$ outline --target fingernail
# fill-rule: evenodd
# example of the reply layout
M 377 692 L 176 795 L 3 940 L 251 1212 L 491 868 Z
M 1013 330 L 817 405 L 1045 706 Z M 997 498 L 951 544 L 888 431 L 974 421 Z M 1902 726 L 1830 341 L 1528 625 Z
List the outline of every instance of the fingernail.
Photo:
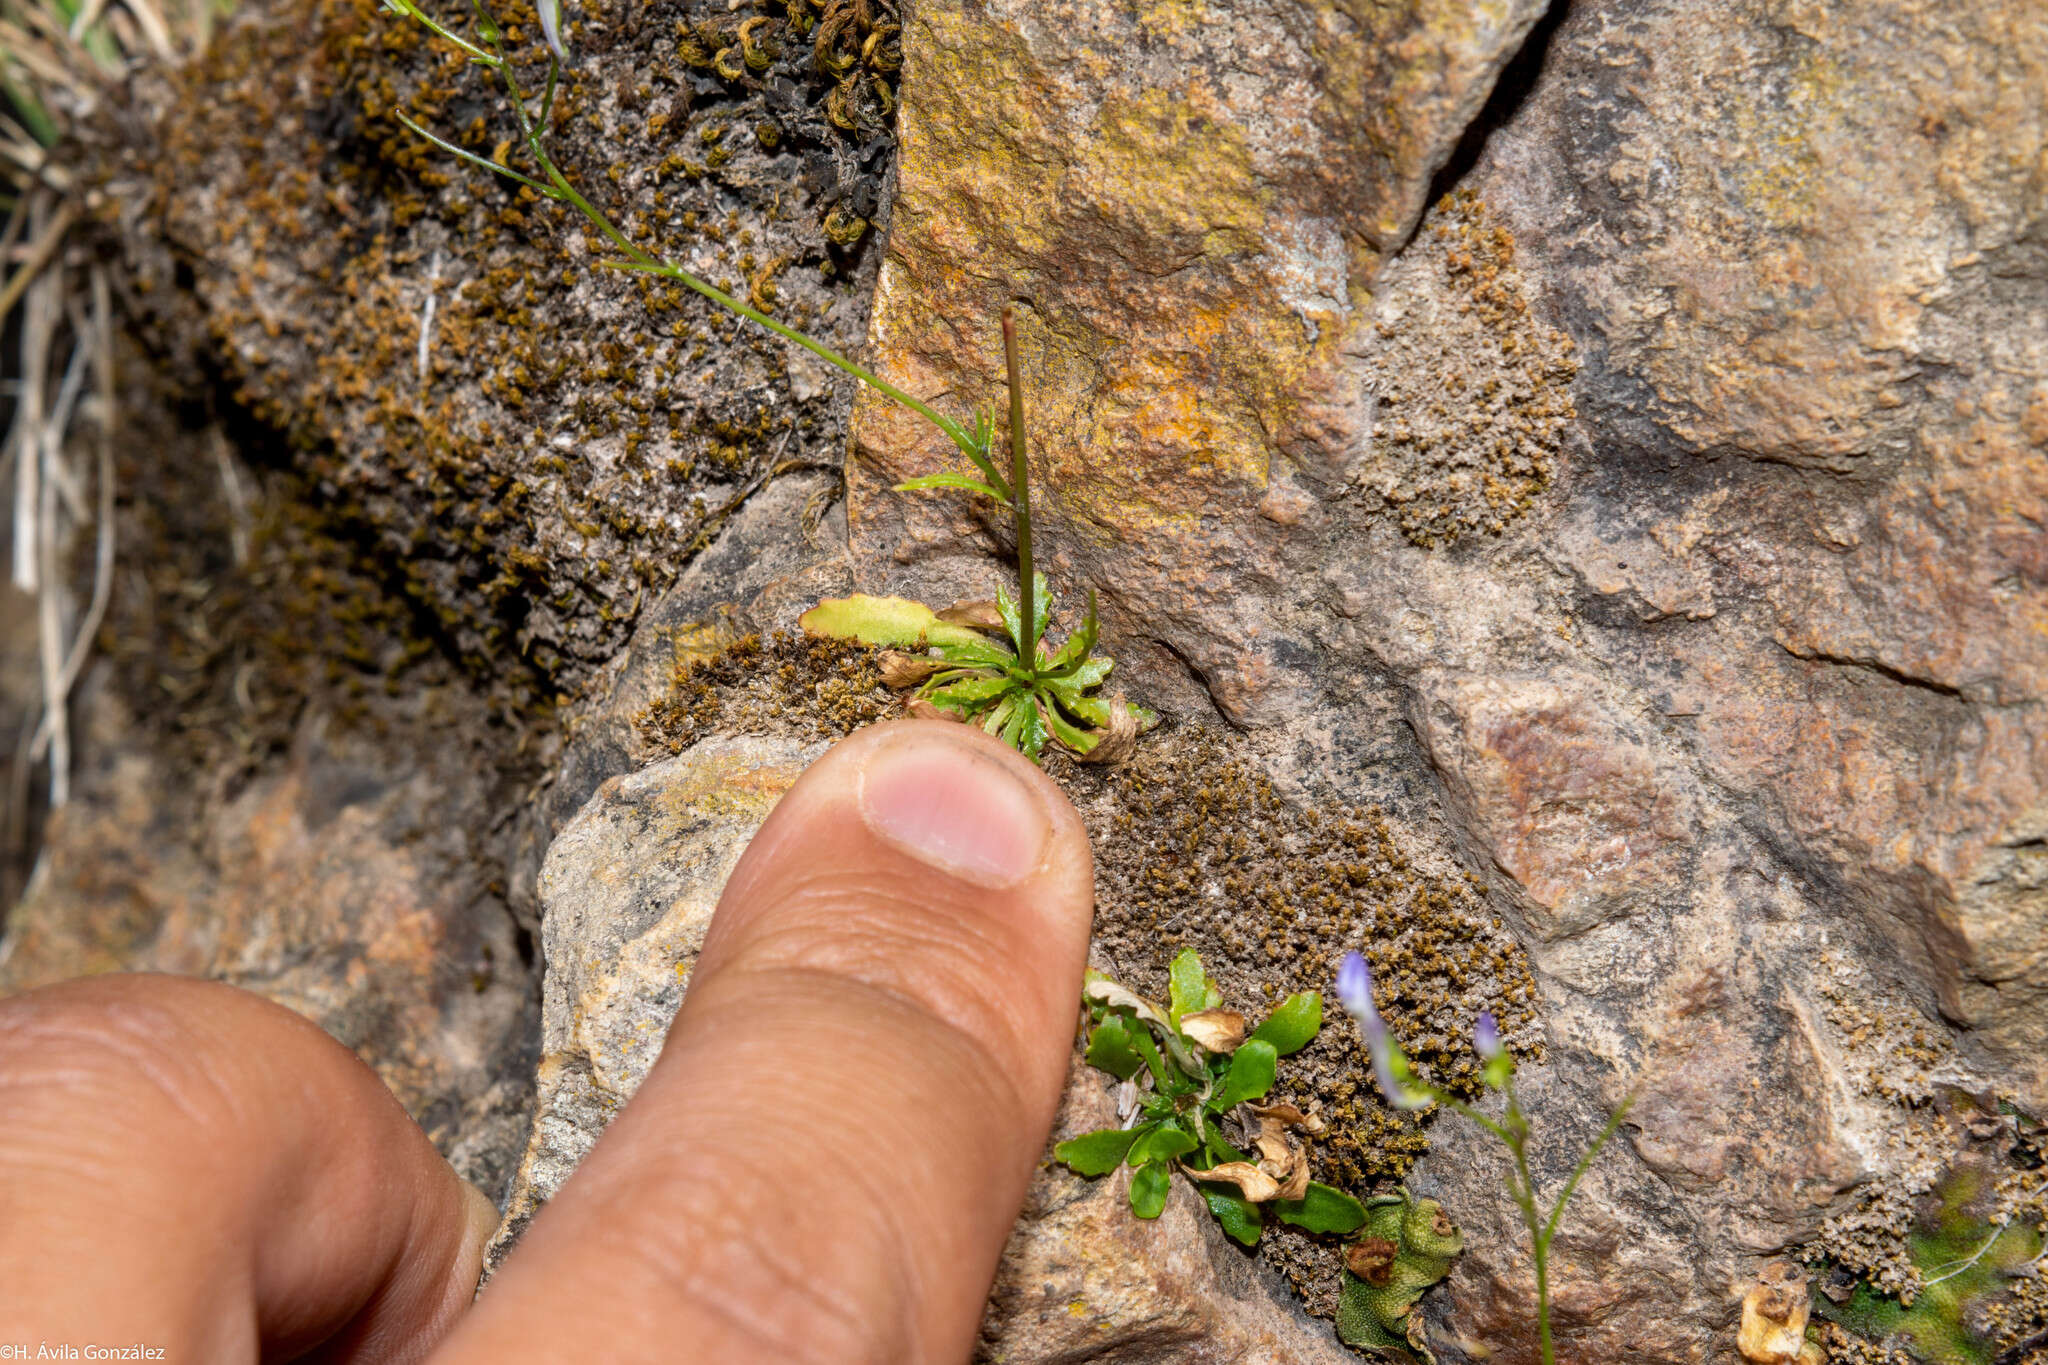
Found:
M 866 825 L 878 837 L 936 869 L 994 889 L 1010 887 L 1038 869 L 1051 829 L 1040 797 L 1000 764 L 995 756 L 979 752 L 931 725 L 936 732 L 909 729 L 883 740 L 867 758 L 861 775 L 859 807 Z

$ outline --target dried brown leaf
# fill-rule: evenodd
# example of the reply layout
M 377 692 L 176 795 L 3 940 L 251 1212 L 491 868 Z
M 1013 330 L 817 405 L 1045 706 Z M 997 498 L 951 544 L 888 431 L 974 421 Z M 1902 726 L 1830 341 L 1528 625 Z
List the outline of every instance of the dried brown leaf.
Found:
M 1084 982 L 1084 998 L 1101 1001 L 1113 1008 L 1129 1007 L 1142 1019 L 1158 1024 L 1162 1028 L 1168 1027 L 1166 1017 L 1157 1006 L 1117 983 L 1105 977 L 1092 977 Z
M 1191 1013 L 1181 1016 L 1181 1031 L 1198 1045 L 1213 1053 L 1231 1053 L 1243 1041 L 1246 1033 L 1244 1015 L 1238 1011 L 1218 1009 Z
M 945 665 L 943 660 L 892 650 L 883 650 L 880 655 L 879 672 L 884 685 L 892 689 L 899 690 L 915 687 L 924 682 Z
M 1084 763 L 1107 765 L 1115 765 L 1126 761 L 1135 750 L 1141 725 L 1121 693 L 1111 698 L 1109 724 L 1099 731 L 1099 741 L 1079 760 Z
M 999 631 L 1006 628 L 995 601 L 985 599 L 959 602 L 938 612 L 938 619 L 947 623 L 985 630 Z
M 1206 1182 L 1229 1183 L 1237 1186 L 1243 1198 L 1252 1203 L 1268 1202 L 1281 1195 L 1282 1187 L 1268 1174 L 1249 1162 L 1232 1162 L 1220 1164 L 1207 1170 L 1197 1170 L 1183 1165 L 1181 1169 L 1193 1179 Z
M 1283 1121 L 1269 1117 L 1261 1120 L 1261 1130 L 1255 1141 L 1260 1154 L 1259 1168 L 1277 1182 L 1280 1189 L 1279 1198 L 1293 1201 L 1305 1197 L 1309 1180 L 1309 1167 L 1305 1149 Z
M 1391 1281 L 1398 1250 L 1396 1243 L 1383 1237 L 1369 1236 L 1349 1245 L 1345 1253 L 1345 1264 L 1350 1273 L 1369 1284 L 1383 1286 Z
M 965 719 L 954 712 L 938 706 L 924 699 L 914 697 L 905 702 L 905 713 L 912 718 L 945 720 L 961 722 Z
M 1280 1101 L 1270 1105 L 1249 1104 L 1248 1108 L 1252 1116 L 1262 1120 L 1270 1118 L 1292 1127 L 1299 1128 L 1312 1135 L 1319 1135 L 1325 1131 L 1327 1126 L 1319 1115 L 1304 1112 L 1292 1102 Z

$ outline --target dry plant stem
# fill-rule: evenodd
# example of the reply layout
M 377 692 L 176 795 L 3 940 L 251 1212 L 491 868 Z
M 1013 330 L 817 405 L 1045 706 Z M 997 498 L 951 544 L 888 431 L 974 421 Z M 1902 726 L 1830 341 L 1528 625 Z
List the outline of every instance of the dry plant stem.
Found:
M 1020 641 L 1022 666 L 1036 676 L 1038 660 L 1034 570 L 1032 555 L 1028 465 L 1020 369 L 1015 337 L 1013 309 L 1006 305 L 1001 316 L 1009 400 L 1013 474 L 1011 479 L 1020 582 L 1020 622 L 1024 639 Z

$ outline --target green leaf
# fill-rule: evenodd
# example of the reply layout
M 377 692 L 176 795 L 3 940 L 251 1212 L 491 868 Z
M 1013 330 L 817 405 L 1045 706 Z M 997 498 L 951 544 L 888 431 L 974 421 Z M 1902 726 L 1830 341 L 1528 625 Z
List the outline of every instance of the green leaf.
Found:
M 1008 592 L 1006 586 L 998 584 L 996 604 L 1010 639 L 1015 646 L 1020 660 L 1025 654 L 1021 624 L 1020 602 Z M 1053 596 L 1042 572 L 1033 571 L 1034 613 L 1037 626 L 1037 638 L 1042 639 Z M 1024 660 L 1029 665 L 1036 660 Z
M 1256 1245 L 1262 1232 L 1263 1220 L 1259 1206 L 1215 1186 L 1202 1186 L 1202 1194 L 1210 1210 L 1227 1235 L 1247 1247 Z
M 1270 1207 L 1282 1220 L 1311 1232 L 1347 1234 L 1363 1226 L 1366 1218 L 1365 1208 L 1357 1199 L 1333 1187 L 1311 1181 L 1303 1199 L 1293 1201 L 1275 1200 Z
M 1084 723 L 1099 728 L 1105 727 L 1111 722 L 1110 704 L 1102 698 L 1084 696 L 1063 687 L 1058 683 L 1048 684 L 1063 709 Z
M 1163 1210 L 1170 1187 L 1170 1175 L 1167 1167 L 1156 1163 L 1138 1167 L 1133 1173 L 1129 1190 L 1129 1201 L 1136 1216 L 1143 1219 L 1156 1219 Z
M 1167 1066 L 1148 1030 L 1140 1026 L 1129 1030 L 1130 1037 L 1153 1077 L 1155 1085 L 1159 1091 L 1170 1097 L 1186 1094 L 1192 1085 L 1177 1067 Z
M 927 640 L 941 657 L 950 662 L 976 667 L 1007 669 L 1015 664 L 1015 655 L 1000 643 L 962 627 L 951 627 L 950 623 L 938 622 Z M 961 639 L 937 631 L 937 627 L 965 631 L 967 638 Z
M 1006 695 L 987 715 L 981 722 L 984 732 L 1002 737 L 1018 703 L 1018 697 L 1015 693 Z
M 857 594 L 847 597 L 822 601 L 800 616 L 799 625 L 810 635 L 852 641 L 879 647 L 911 648 L 923 645 L 931 628 L 938 624 L 935 613 L 925 604 L 898 597 L 879 597 Z
M 1149 1127 L 1134 1130 L 1108 1129 L 1094 1131 L 1060 1143 L 1054 1149 L 1055 1158 L 1079 1174 L 1092 1177 L 1108 1174 L 1123 1164 L 1127 1153 L 1141 1135 L 1150 1132 Z
M 1221 1089 L 1209 1102 L 1208 1107 L 1213 1113 L 1222 1114 L 1238 1103 L 1264 1096 L 1271 1088 L 1275 1079 L 1277 1053 L 1272 1043 L 1261 1040 L 1247 1040 L 1232 1056 L 1228 1073 Z
M 1196 1139 L 1174 1123 L 1166 1121 L 1151 1128 L 1144 1139 L 1132 1146 L 1128 1159 L 1133 1166 L 1169 1162 L 1195 1150 L 1197 1146 Z
M 1514 1072 L 1514 1063 L 1511 1055 L 1504 1052 L 1485 1062 L 1482 1068 L 1482 1079 L 1487 1086 L 1495 1090 L 1503 1089 Z
M 1084 1058 L 1088 1063 L 1123 1080 L 1129 1080 L 1145 1065 L 1144 1058 L 1132 1042 L 1129 1023 L 1123 1015 L 1112 1015 L 1094 1029 Z
M 1290 1055 L 1308 1044 L 1318 1034 L 1322 1019 L 1322 998 L 1318 992 L 1303 992 L 1288 997 L 1250 1034 L 1250 1038 L 1271 1043 L 1279 1056 Z
M 1043 713 L 1035 698 L 1027 697 L 1019 706 L 1020 723 L 1018 737 L 1013 741 L 1023 754 L 1035 763 L 1039 761 L 1047 736 L 1047 731 Z
M 1008 677 L 974 677 L 934 689 L 926 695 L 934 704 L 957 710 L 991 701 L 1012 689 L 1014 685 Z
M 1068 695 L 1080 696 L 1088 689 L 1099 685 L 1108 675 L 1114 665 L 1112 660 L 1105 658 L 1091 658 L 1081 664 L 1070 674 L 1045 680 L 1047 685 L 1063 696 Z
M 1203 969 L 1198 953 L 1192 948 L 1184 948 L 1171 963 L 1169 973 L 1171 1007 L 1170 1016 L 1176 1026 L 1184 1014 L 1216 1008 L 1221 1005 L 1221 995 Z
M 1211 1123 L 1205 1125 L 1205 1152 L 1211 1164 L 1220 1164 L 1232 1162 L 1243 1162 L 1249 1160 L 1248 1156 L 1237 1149 L 1222 1137 L 1217 1124 Z
M 1086 755 L 1099 741 L 1099 736 L 1075 725 L 1064 716 L 1057 705 L 1042 704 L 1044 719 L 1053 737 L 1075 753 Z
M 902 492 L 935 489 L 957 489 L 985 494 L 1007 509 L 1011 501 L 1000 491 L 986 483 L 966 475 L 952 472 L 942 472 L 907 480 L 893 486 L 893 491 Z

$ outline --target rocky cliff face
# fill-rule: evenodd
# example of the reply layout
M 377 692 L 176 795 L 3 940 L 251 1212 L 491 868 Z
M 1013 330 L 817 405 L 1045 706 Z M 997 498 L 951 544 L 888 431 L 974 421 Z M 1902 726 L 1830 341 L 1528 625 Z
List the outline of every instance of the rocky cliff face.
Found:
M 1251 892 L 1173 921 L 1247 986 L 1311 983 L 1343 949 L 1371 941 L 1415 963 L 1394 1027 L 1449 1065 L 1474 1010 L 1515 1008 L 1550 1186 L 1623 1096 L 1637 1103 L 1564 1224 L 1557 1299 L 1572 1361 L 1733 1362 L 1741 1296 L 1770 1257 L 1807 1250 L 1896 1287 L 1915 1277 L 1901 1236 L 1916 1201 L 1986 1132 L 1970 1094 L 2048 1110 L 2048 17 L 2026 1 L 1612 0 L 1209 5 L 928 0 L 905 10 L 886 255 L 817 256 L 873 287 L 869 360 L 903 387 L 970 405 L 997 397 L 996 310 L 1019 306 L 1047 573 L 1101 590 L 1112 653 L 1170 718 L 1155 760 L 1199 790 L 1204 763 L 1270 787 L 1274 866 L 1318 859 L 1306 811 L 1342 810 L 1378 851 L 1328 919 L 1296 925 Z M 531 491 L 496 521 L 445 537 L 447 509 L 336 375 L 306 409 L 322 491 L 375 546 L 434 544 L 439 571 L 399 589 L 444 614 L 547 598 L 504 637 L 573 698 L 535 789 L 511 789 L 475 751 L 351 760 L 376 775 L 337 819 L 312 733 L 207 816 L 207 856 L 119 814 L 147 785 L 116 763 L 51 830 L 53 870 L 11 921 L 4 984 L 126 964 L 227 972 L 340 1026 L 485 1174 L 511 1171 L 515 1213 L 542 1199 L 636 1079 L 617 1058 L 672 1013 L 694 951 L 688 927 L 785 773 L 825 732 L 780 723 L 793 698 L 735 667 L 731 641 L 849 583 L 938 599 L 985 595 L 1000 574 L 1003 527 L 885 489 L 949 454 L 904 414 L 861 400 L 843 481 L 768 464 L 699 490 L 719 518 L 565 539 L 628 486 L 603 471 L 665 467 L 731 421 L 675 366 L 663 399 L 705 411 L 621 445 L 563 418 L 548 450 L 461 457 Z M 1276 1272 L 1318 1307 L 1314 1249 L 1284 1245 L 1248 1264 L 1187 1207 L 1150 1226 L 1117 1215 L 1118 1191 L 1048 1172 L 1035 1189 L 991 1303 L 989 1360 L 1311 1361 L 1337 1353 Z M 1528 1269 L 1495 1154 L 1458 1123 L 1397 1120 L 1361 1097 L 1347 1117 L 1354 1182 L 1406 1174 L 1464 1227 L 1466 1252 L 1427 1307 L 1440 1360 L 1531 1360 Z M 197 302 L 159 311 L 183 351 L 223 356 L 259 414 L 293 409 L 306 358 L 265 366 L 229 269 L 199 253 Z M 1099 951 L 1148 985 L 1172 950 L 1134 891 L 1153 852 L 1111 783 L 1075 777 L 1075 793 L 1131 874 L 1104 880 Z M 409 249 L 341 244 L 354 301 L 397 288 L 439 249 L 452 279 L 477 277 L 448 184 Z M 843 411 L 782 360 L 709 328 L 709 363 L 757 367 L 764 412 L 806 412 L 788 439 L 827 464 Z M 111 824 L 198 889 L 130 933 L 133 895 L 91 872 Z M 468 849 L 410 837 L 431 762 L 505 832 Z M 653 125 L 638 89 L 589 96 L 628 166 L 706 140 Z M 504 383 L 459 349 L 439 379 L 460 420 L 507 421 Z M 813 717 L 868 715 L 873 680 L 791 662 Z M 192 254 L 204 204 L 126 227 L 144 262 Z M 337 309 L 262 243 L 300 335 L 319 337 Z M 538 925 L 537 979 L 452 990 L 479 952 L 514 971 L 518 928 Z M 460 696 L 493 691 L 486 637 L 463 625 L 433 646 L 470 661 Z M 592 12 L 594 30 L 660 69 L 675 40 Z M 382 403 L 416 364 L 408 344 L 353 356 Z M 545 324 L 578 334 L 634 299 L 575 292 Z M 343 855 L 352 866 L 281 926 L 263 909 Z M 578 564 L 663 558 L 581 601 Z M 730 81 L 676 104 L 728 122 L 751 95 Z M 739 176 L 723 253 L 769 211 Z M 537 217 L 488 246 L 498 270 L 553 230 Z M 1090 1127 L 1105 1095 L 1080 1069 L 1062 1124 Z M 648 704 L 682 693 L 690 735 L 646 724 Z M 217 136 L 176 110 L 160 126 L 173 146 Z M 481 746 L 552 728 L 530 707 Z M 818 299 L 814 311 L 856 334 L 859 306 Z M 279 59 L 330 70 L 337 40 L 300 53 Z M 539 553 L 527 587 L 500 569 Z

